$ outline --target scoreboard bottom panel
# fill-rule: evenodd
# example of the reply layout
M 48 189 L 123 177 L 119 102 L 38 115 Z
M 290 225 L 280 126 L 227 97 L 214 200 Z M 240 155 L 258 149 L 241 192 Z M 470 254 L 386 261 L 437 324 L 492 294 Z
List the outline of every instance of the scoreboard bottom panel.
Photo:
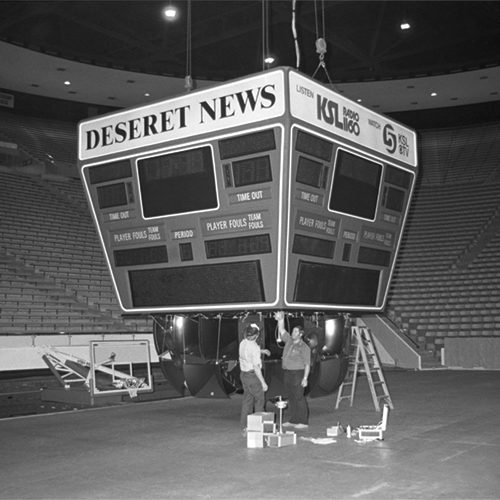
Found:
M 303 261 L 299 261 L 293 301 L 298 303 L 355 305 L 368 306 L 376 306 L 380 279 L 380 271 L 371 269 L 332 265 Z
M 168 268 L 133 270 L 129 271 L 129 277 L 133 307 L 170 307 L 175 306 L 244 303 L 256 303 L 265 302 L 265 296 L 260 261 L 255 260 L 240 262 Z

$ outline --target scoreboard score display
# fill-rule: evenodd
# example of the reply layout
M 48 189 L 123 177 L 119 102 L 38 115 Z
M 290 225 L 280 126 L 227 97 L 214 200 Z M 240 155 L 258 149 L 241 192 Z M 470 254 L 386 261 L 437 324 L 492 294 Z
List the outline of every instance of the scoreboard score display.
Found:
M 321 311 L 379 311 L 383 310 L 417 173 L 417 148 L 415 131 L 347 99 L 314 80 L 290 68 L 278 68 L 181 96 L 81 121 L 79 125 L 79 169 L 120 305 L 125 313 L 189 313 L 279 309 Z

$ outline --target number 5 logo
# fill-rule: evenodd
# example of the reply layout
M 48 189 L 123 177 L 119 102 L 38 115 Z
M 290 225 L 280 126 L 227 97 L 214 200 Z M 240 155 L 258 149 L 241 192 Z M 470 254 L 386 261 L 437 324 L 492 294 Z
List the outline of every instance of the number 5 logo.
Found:
M 386 147 L 388 152 L 392 154 L 396 151 L 397 144 L 396 141 L 396 135 L 393 128 L 390 124 L 388 124 L 384 126 L 383 133 L 383 140 L 384 144 Z

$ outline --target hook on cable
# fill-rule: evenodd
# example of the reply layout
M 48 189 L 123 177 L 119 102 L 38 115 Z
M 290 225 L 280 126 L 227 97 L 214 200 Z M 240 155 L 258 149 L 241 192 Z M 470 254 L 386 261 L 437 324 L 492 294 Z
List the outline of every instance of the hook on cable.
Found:
M 324 57 L 327 51 L 327 47 L 326 40 L 320 36 L 315 43 L 316 47 L 316 51 L 319 55 L 319 62 L 317 67 L 312 76 L 314 78 L 319 68 L 323 68 L 326 75 L 330 84 L 333 85 L 333 83 L 327 70 L 325 60 L 324 62 Z
M 318 38 L 315 43 L 316 47 L 316 51 L 319 55 L 320 60 L 323 60 L 325 55 L 327 51 L 327 47 L 326 40 L 323 38 Z

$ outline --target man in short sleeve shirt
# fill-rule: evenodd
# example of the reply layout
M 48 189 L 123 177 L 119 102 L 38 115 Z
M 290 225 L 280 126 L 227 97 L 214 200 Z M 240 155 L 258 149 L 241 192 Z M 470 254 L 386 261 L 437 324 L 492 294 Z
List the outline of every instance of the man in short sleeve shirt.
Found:
M 245 338 L 240 342 L 239 351 L 240 377 L 244 389 L 240 420 L 243 431 L 247 424 L 247 416 L 255 412 L 263 412 L 265 405 L 265 392 L 269 389 L 262 374 L 262 367 L 261 354 L 270 355 L 270 351 L 266 349 L 260 349 L 257 340 L 260 334 L 260 330 L 257 324 L 253 323 L 248 325 L 245 331 Z

